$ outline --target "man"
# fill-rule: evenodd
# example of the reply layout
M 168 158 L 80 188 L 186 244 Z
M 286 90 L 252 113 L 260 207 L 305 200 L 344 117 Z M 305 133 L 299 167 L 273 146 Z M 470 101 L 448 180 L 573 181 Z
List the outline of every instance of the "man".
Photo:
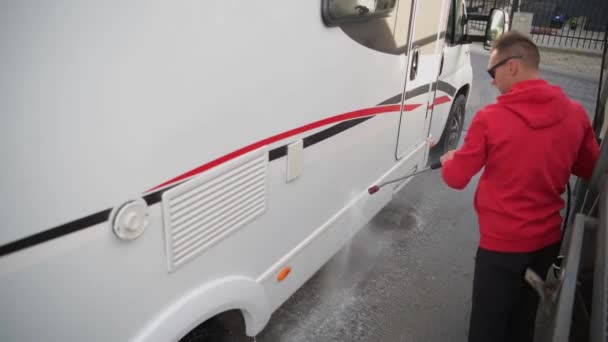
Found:
M 524 282 L 524 272 L 529 267 L 543 277 L 559 251 L 561 218 L 560 210 L 564 205 L 561 196 L 572 173 L 585 179 L 590 178 L 599 153 L 599 148 L 586 113 L 580 104 L 568 98 L 559 87 L 551 85 L 539 78 L 539 50 L 527 37 L 514 32 L 509 32 L 501 36 L 495 43 L 489 59 L 488 71 L 501 94 L 496 103 L 486 106 L 475 115 L 462 147 L 456 151 L 450 151 L 441 157 L 443 179 L 448 186 L 457 189 L 464 189 L 471 178 L 485 166 L 476 191 L 474 205 L 478 216 L 480 240 L 475 262 L 469 341 L 533 341 L 535 318 L 539 299 L 531 287 Z

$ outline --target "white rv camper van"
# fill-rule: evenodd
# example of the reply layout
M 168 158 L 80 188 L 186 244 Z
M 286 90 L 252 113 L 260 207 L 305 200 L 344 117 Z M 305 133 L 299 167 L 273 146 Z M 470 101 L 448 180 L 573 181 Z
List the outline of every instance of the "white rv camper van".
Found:
M 0 341 L 177 341 L 201 324 L 228 310 L 240 310 L 250 337 L 262 331 L 272 313 L 306 281 L 362 227 L 406 184 L 398 183 L 371 196 L 365 190 L 373 184 L 423 168 L 427 162 L 429 137 L 438 141 L 440 149 L 454 147 L 460 136 L 472 75 L 465 29 L 465 6 L 462 0 L 319 0 L 270 2 L 248 1 L 37 1 L 10 0 L 0 2 L 0 190 L 0 308 Z

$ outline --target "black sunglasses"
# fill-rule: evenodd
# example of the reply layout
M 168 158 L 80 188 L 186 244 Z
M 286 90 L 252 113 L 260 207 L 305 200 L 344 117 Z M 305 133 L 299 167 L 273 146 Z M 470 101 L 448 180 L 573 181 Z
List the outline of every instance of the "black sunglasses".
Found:
M 519 59 L 523 57 L 521 56 L 511 56 L 504 59 L 497 63 L 489 69 L 487 71 L 488 73 L 491 77 L 493 80 L 495 77 L 495 72 L 497 68 L 507 63 L 509 60 L 514 59 Z

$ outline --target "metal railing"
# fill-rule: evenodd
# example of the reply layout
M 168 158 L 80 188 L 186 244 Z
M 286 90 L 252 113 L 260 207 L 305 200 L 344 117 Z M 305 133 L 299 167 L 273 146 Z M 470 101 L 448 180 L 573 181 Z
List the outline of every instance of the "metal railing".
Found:
M 608 23 L 608 1 L 604 0 L 470 0 L 468 4 L 468 12 L 478 14 L 488 14 L 492 8 L 500 8 L 510 13 L 512 19 L 515 12 L 532 13 L 532 18 L 531 28 L 529 33 L 531 38 L 539 46 L 602 52 L 605 44 L 606 27 Z M 480 22 L 474 22 L 469 26 L 475 30 L 482 30 L 486 27 Z
M 533 14 L 531 34 L 536 43 L 542 46 L 551 46 L 565 48 L 570 48 L 603 51 L 604 35 L 608 13 L 608 2 L 595 0 L 521 0 L 519 6 L 518 11 Z

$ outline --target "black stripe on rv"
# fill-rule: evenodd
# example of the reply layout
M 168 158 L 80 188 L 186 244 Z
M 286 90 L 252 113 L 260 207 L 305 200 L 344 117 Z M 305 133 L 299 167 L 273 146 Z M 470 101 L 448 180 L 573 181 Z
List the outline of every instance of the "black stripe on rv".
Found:
M 340 123 L 303 139 L 304 148 L 308 147 L 329 138 L 366 121 L 374 117 L 373 115 L 369 117 L 354 119 Z M 269 162 L 280 158 L 286 156 L 287 152 L 287 145 L 284 145 L 269 151 Z M 398 94 L 378 104 L 377 106 L 387 105 L 400 104 L 402 100 L 402 94 Z M 428 84 L 427 86 L 418 87 L 414 90 L 428 90 Z M 406 99 L 408 99 L 408 95 L 406 95 Z
M 448 83 L 443 81 L 439 81 L 431 84 L 431 91 L 439 90 L 444 92 L 452 97 L 456 94 L 457 89 Z M 414 97 L 427 93 L 429 88 L 429 84 L 418 87 L 406 92 L 405 99 L 406 101 Z M 399 94 L 384 101 L 379 104 L 380 105 L 400 104 L 402 100 L 402 96 L 403 95 Z
M 418 87 L 406 92 L 405 98 L 406 102 L 407 100 L 420 95 L 426 94 L 431 90 L 435 90 L 436 83 L 432 83 L 434 84 L 428 84 Z
M 0 246 L 0 257 L 41 243 L 91 227 L 108 221 L 112 209 L 110 208 L 59 226 L 49 229 L 4 245 Z M 179 184 L 179 183 L 142 197 L 149 206 L 160 202 L 162 198 L 163 193 Z
M 304 148 L 311 146 L 329 138 L 355 126 L 360 124 L 370 119 L 375 116 L 354 119 L 337 124 L 329 128 L 314 134 L 303 139 Z M 287 145 L 284 145 L 269 151 L 269 162 L 286 156 L 287 152 Z
M 446 93 L 452 97 L 456 94 L 457 89 L 448 83 L 443 81 L 439 81 L 431 84 L 431 91 L 439 90 Z M 423 85 L 407 92 L 405 98 L 406 101 L 414 97 L 425 94 L 429 91 L 429 85 Z
M 325 130 L 319 132 L 303 139 L 304 148 L 315 144 L 353 127 L 373 117 L 372 115 L 371 117 L 360 118 L 347 121 L 337 124 Z M 453 97 L 456 92 L 456 88 L 444 81 L 439 81 L 431 83 L 431 91 L 435 91 L 437 89 L 446 93 Z M 269 151 L 269 162 L 286 156 L 287 152 L 287 145 L 284 145 Z M 425 94 L 429 91 L 429 84 L 412 89 L 405 94 L 405 101 L 417 96 Z M 378 106 L 396 104 L 400 104 L 402 100 L 402 94 L 398 94 L 378 104 Z
M 108 209 L 103 211 L 87 216 L 63 225 L 58 226 L 10 243 L 0 246 L 0 256 L 1 256 L 45 242 L 83 229 L 92 226 L 108 221 L 111 209 Z
M 110 208 L 50 229 L 35 234 L 4 245 L 0 246 L 0 257 L 66 235 L 106 222 L 109 218 L 112 209 Z M 311 146 L 358 125 L 374 117 L 373 115 L 368 117 L 358 118 L 343 122 L 337 124 L 303 139 L 304 148 Z M 149 206 L 159 203 L 162 199 L 162 194 L 166 191 L 186 181 L 183 181 L 146 195 L 143 198 Z M 276 160 L 287 155 L 287 144 L 269 151 L 269 161 Z M 439 81 L 437 84 L 440 90 L 453 95 L 457 90 L 447 83 Z M 402 95 L 398 94 L 378 104 L 383 105 L 397 104 L 401 103 Z M 405 95 L 406 100 L 414 96 L 420 95 L 422 90 L 428 89 L 428 85 L 414 89 Z
M 446 93 L 452 97 L 456 94 L 457 90 L 457 89 L 450 84 L 446 82 L 442 81 L 438 81 L 436 84 L 436 89 L 442 91 Z
M 380 103 L 379 102 L 379 106 L 383 105 L 400 104 L 402 100 L 402 94 L 398 94 Z

